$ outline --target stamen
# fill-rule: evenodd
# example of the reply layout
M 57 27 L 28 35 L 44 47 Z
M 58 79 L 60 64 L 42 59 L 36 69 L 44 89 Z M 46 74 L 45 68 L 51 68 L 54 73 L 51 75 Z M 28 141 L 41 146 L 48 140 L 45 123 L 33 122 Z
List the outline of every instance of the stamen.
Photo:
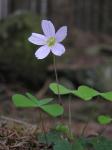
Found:
M 47 41 L 47 45 L 50 47 L 54 45 L 56 41 L 57 40 L 53 37 L 50 37 Z

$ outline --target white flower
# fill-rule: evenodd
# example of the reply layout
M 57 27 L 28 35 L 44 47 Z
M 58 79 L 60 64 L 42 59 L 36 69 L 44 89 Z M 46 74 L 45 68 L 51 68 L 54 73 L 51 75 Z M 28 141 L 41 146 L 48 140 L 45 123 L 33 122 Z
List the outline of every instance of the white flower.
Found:
M 27 39 L 32 43 L 38 45 L 43 45 L 36 51 L 35 56 L 39 59 L 43 59 L 48 56 L 48 55 L 51 51 L 54 55 L 58 56 L 61 56 L 65 51 L 65 47 L 59 42 L 62 42 L 64 40 L 67 35 L 67 26 L 65 26 L 61 27 L 55 34 L 55 30 L 54 26 L 51 21 L 47 20 L 42 20 L 42 21 L 41 25 L 44 33 L 44 35 L 43 35 L 36 33 L 32 33 L 32 35 Z

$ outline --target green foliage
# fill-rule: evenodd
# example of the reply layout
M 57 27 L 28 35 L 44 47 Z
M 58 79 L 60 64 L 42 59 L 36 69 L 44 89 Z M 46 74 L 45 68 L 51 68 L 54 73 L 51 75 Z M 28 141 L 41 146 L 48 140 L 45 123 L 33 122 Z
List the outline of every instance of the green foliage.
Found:
M 22 79 L 32 85 L 37 87 L 37 78 L 39 83 L 43 82 L 46 78 L 46 71 L 45 71 L 50 62 L 50 59 L 45 60 L 44 59 L 42 64 L 41 61 L 37 61 L 37 60 L 34 54 L 38 47 L 28 42 L 28 38 L 31 34 L 33 32 L 41 32 L 40 29 L 41 26 L 40 21 L 40 17 L 33 14 L 27 13 L 23 13 L 21 14 L 17 14 L 7 17 L 7 19 L 0 22 L 0 67 L 3 73 L 7 80 L 21 79 Z
M 72 147 L 72 145 L 66 140 L 60 140 L 62 141 L 58 141 L 54 146 L 53 150 L 73 150 Z M 74 150 L 75 150 L 75 149 L 74 148 Z M 80 149 L 79 148 L 79 150 L 80 150 Z
M 111 91 L 109 92 L 99 94 L 103 97 L 103 98 L 107 100 L 112 101 L 112 92 Z
M 75 134 L 71 133 L 69 126 L 64 124 L 58 124 L 55 128 L 55 130 L 65 135 L 69 140 L 73 140 L 74 139 L 74 135 Z
M 39 101 L 38 105 L 41 106 L 45 105 L 52 101 L 54 99 L 52 98 L 48 98 L 44 99 L 41 99 L 43 100 Z
M 63 112 L 63 107 L 58 104 L 52 104 L 48 105 L 44 105 L 39 107 L 50 115 L 54 117 L 56 117 L 62 115 L 64 111 Z
M 112 148 L 112 140 L 110 140 L 101 136 L 96 136 L 98 137 L 88 138 L 81 138 L 77 139 L 81 145 L 82 145 L 84 150 L 111 150 Z
M 85 150 L 81 142 L 77 139 L 76 139 L 72 146 L 72 150 Z
M 112 122 L 112 118 L 108 116 L 104 115 L 102 115 L 98 117 L 98 122 L 103 125 L 104 125 L 108 124 Z
M 39 106 L 39 102 L 36 97 L 31 94 L 27 92 L 26 95 L 29 99 L 30 99 L 35 103 L 37 104 L 37 102 Z
M 58 124 L 56 127 L 56 131 L 62 132 L 63 133 L 68 134 L 69 130 L 69 127 L 66 125 L 62 124 Z
M 90 88 L 87 86 L 82 85 L 82 86 L 79 87 L 78 90 L 77 90 L 73 92 L 74 94 L 75 95 L 79 97 L 84 100 L 91 100 L 93 97 L 98 95 L 100 93 L 95 90 L 91 88 Z
M 49 86 L 52 91 L 57 95 L 59 94 L 63 95 L 70 94 L 72 91 L 69 89 L 60 84 L 55 83 L 51 83 Z
M 107 139 L 103 137 L 96 137 L 98 138 L 93 138 L 91 141 L 92 146 L 93 145 L 94 150 L 111 150 L 112 148 L 112 141 Z
M 81 143 L 77 140 L 76 139 L 74 143 L 73 141 L 73 144 L 68 141 L 68 140 L 63 138 L 63 134 L 61 129 L 61 132 L 60 132 L 56 130 L 53 130 L 49 132 L 46 134 L 46 138 L 44 134 L 39 135 L 38 138 L 39 142 L 42 143 L 46 143 L 46 139 L 47 137 L 47 142 L 48 144 L 52 144 L 54 145 L 53 150 L 84 150 L 82 146 L 82 143 Z M 58 127 L 60 128 L 61 127 L 62 129 L 62 126 Z
M 112 101 L 112 92 L 109 92 L 101 93 L 95 90 L 94 89 L 84 85 L 80 86 L 79 87 L 77 90 L 71 90 L 60 84 L 55 83 L 51 83 L 49 86 L 49 87 L 53 92 L 53 93 L 57 95 L 58 93 L 58 89 L 59 87 L 59 92 L 61 95 L 72 94 L 86 101 L 90 100 L 96 96 L 100 96 L 106 100 L 111 101 Z
M 12 98 L 13 102 L 16 107 L 24 107 L 22 108 L 27 107 L 25 108 L 30 107 L 37 107 L 38 105 L 38 101 L 36 104 L 35 101 L 31 100 L 27 97 L 23 95 L 19 94 L 15 94 Z
M 65 139 L 62 133 L 58 131 L 54 130 L 49 131 L 51 132 L 46 133 L 46 137 L 45 138 L 45 134 L 42 134 L 38 136 L 38 141 L 41 143 L 45 143 L 46 145 L 46 138 L 47 140 L 47 144 L 53 145 L 53 150 L 91 150 L 89 149 L 94 150 L 111 150 L 112 148 L 112 141 L 100 136 L 89 138 L 85 138 L 83 137 L 79 138 L 77 137 L 72 140 L 72 142 L 70 142 L 67 138 Z
M 12 99 L 15 106 L 18 107 L 24 108 L 35 107 L 42 109 L 43 111 L 47 113 L 53 117 L 56 117 L 62 115 L 64 110 L 63 111 L 63 107 L 58 104 L 48 104 L 54 99 L 49 98 L 41 100 L 38 99 L 29 93 L 26 93 L 27 96 L 21 95 L 22 94 L 17 94 L 13 95 Z
M 38 137 L 39 142 L 42 143 L 46 143 L 46 139 L 47 137 L 47 143 L 50 144 L 55 144 L 62 139 L 61 137 L 61 133 L 54 130 L 52 130 L 46 134 L 46 136 L 45 138 L 45 134 L 40 134 Z

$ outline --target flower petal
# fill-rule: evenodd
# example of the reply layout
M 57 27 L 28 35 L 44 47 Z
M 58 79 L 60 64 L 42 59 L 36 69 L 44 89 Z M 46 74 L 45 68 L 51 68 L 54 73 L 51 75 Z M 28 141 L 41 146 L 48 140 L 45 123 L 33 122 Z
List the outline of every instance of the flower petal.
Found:
M 56 36 L 57 42 L 60 42 L 64 40 L 67 35 L 67 26 L 65 26 L 61 27 L 56 33 Z
M 32 43 L 38 45 L 45 45 L 47 38 L 43 35 L 35 33 L 31 33 L 33 34 L 27 39 Z
M 50 48 L 46 45 L 44 46 L 42 46 L 36 51 L 35 56 L 39 59 L 43 59 L 48 56 L 48 55 L 50 52 Z
M 56 43 L 51 49 L 52 53 L 55 55 L 60 56 L 65 52 L 65 48 L 62 44 L 58 43 Z
M 47 37 L 51 37 L 55 36 L 55 30 L 54 26 L 51 21 L 47 20 L 42 20 L 42 28 L 44 33 Z

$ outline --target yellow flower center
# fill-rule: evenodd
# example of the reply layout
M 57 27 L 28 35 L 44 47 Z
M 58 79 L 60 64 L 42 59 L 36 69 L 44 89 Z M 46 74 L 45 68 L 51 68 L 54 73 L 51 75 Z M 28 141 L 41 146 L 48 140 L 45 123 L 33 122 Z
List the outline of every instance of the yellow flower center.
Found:
M 50 47 L 54 45 L 56 41 L 57 40 L 53 37 L 50 37 L 47 41 L 47 45 Z

